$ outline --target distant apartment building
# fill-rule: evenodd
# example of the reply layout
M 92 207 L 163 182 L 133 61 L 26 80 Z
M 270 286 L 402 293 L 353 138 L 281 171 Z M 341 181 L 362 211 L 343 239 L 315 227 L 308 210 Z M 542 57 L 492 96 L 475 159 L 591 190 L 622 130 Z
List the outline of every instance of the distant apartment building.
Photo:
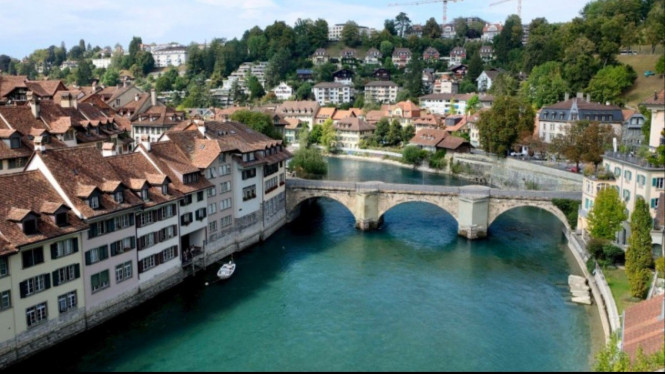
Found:
M 374 81 L 368 82 L 365 86 L 365 102 L 380 103 L 394 103 L 396 100 L 399 87 L 395 82 L 389 81 Z
M 407 64 L 411 61 L 412 55 L 410 49 L 406 48 L 395 48 L 392 55 L 392 61 L 395 66 L 399 68 L 405 68 Z
M 481 37 L 482 42 L 483 41 L 489 41 L 489 42 L 493 41 L 494 37 L 496 36 L 502 31 L 503 27 L 500 23 L 496 23 L 492 24 L 488 23 L 483 27 L 483 33 Z
M 352 92 L 352 87 L 341 83 L 333 82 L 322 82 L 313 86 L 312 91 L 316 100 L 321 106 L 328 105 L 337 105 L 351 102 Z
M 273 89 L 273 91 L 278 100 L 287 100 L 293 96 L 294 92 L 293 93 L 293 88 L 285 82 L 281 82 L 278 86 Z
M 187 61 L 187 47 L 180 45 L 171 45 L 158 49 L 152 51 L 153 58 L 155 62 L 155 67 L 159 68 L 171 66 L 177 66 L 184 65 Z
M 328 39 L 331 41 L 337 41 L 341 40 L 342 31 L 346 23 L 342 23 L 329 26 L 328 35 Z M 358 30 L 360 35 L 367 35 L 367 36 L 371 35 L 371 32 L 375 30 L 365 26 L 358 25 Z

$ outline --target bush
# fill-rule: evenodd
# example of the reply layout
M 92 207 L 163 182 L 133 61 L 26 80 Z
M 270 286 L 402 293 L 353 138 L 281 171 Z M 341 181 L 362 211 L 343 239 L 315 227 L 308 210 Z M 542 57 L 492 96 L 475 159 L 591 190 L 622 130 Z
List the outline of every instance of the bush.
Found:
M 580 201 L 567 199 L 553 199 L 552 203 L 563 212 L 566 217 L 571 229 L 575 229 L 577 225 L 579 207 L 581 203 Z
M 444 150 L 439 150 L 434 154 L 430 156 L 429 162 L 429 166 L 433 168 L 440 169 L 445 169 L 447 165 L 447 160 L 445 159 L 446 151 Z
M 427 151 L 423 150 L 416 146 L 408 146 L 403 149 L 402 155 L 402 159 L 404 163 L 416 165 L 420 165 L 427 156 Z
M 613 264 L 625 261 L 625 252 L 620 248 L 608 243 L 602 246 L 602 254 L 604 259 Z
M 660 257 L 655 260 L 655 268 L 658 273 L 658 277 L 661 278 L 665 278 L 665 257 Z
M 603 257 L 603 249 L 607 242 L 604 240 L 593 238 L 588 242 L 587 247 L 588 252 L 594 257 L 594 258 L 599 259 Z
M 310 178 L 315 179 L 327 175 L 327 165 L 319 150 L 315 148 L 305 148 L 303 149 L 299 149 L 294 152 L 294 156 L 288 166 L 289 170 L 295 172 L 297 177 L 306 178 Z
M 586 262 L 586 266 L 589 273 L 592 274 L 595 269 L 596 265 L 596 262 L 594 258 L 592 257 L 590 257 Z
M 649 290 L 650 285 L 652 276 L 652 272 L 648 269 L 643 268 L 636 272 L 631 278 L 633 278 L 630 284 L 631 291 L 631 295 L 636 298 L 645 299 Z

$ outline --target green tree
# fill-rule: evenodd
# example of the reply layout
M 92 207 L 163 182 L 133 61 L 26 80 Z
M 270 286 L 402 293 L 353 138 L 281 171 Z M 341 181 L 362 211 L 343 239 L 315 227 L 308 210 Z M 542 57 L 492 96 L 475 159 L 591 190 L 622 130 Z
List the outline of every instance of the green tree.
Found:
M 563 79 L 561 71 L 562 71 L 561 63 L 554 61 L 549 61 L 537 66 L 531 72 L 526 82 L 520 87 L 520 95 L 524 97 L 537 108 L 547 105 L 553 104 L 562 99 L 566 92 L 570 92 L 567 82 Z
M 382 41 L 380 45 L 379 50 L 380 51 L 382 56 L 391 56 L 394 48 L 394 45 L 389 41 L 386 40 Z
M 389 145 L 398 145 L 402 140 L 402 128 L 398 120 L 396 119 L 395 119 L 391 122 L 387 136 L 387 141 Z
M 654 4 L 648 14 L 644 26 L 645 41 L 651 45 L 651 52 L 653 55 L 658 44 L 665 46 L 665 22 L 662 21 L 665 19 L 665 6 L 661 1 L 654 3 Z
M 655 66 L 655 71 L 662 76 L 664 73 L 665 75 L 665 55 L 661 55 L 657 62 Z
M 308 82 L 305 82 L 297 89 L 295 94 L 296 100 L 304 100 L 313 99 L 312 89 L 312 85 Z
M 328 118 L 323 122 L 321 129 L 321 144 L 326 147 L 327 150 L 330 151 L 335 148 L 336 138 L 336 131 L 334 127 L 332 119 Z
M 422 31 L 422 36 L 427 38 L 434 39 L 440 38 L 442 34 L 442 30 L 438 23 L 434 17 L 430 17 L 425 24 Z
M 406 125 L 402 130 L 402 141 L 405 143 L 411 140 L 415 135 L 415 129 L 413 125 Z
M 613 333 L 610 340 L 603 349 L 596 354 L 593 370 L 596 372 L 625 372 L 630 370 L 630 359 L 627 353 L 619 349 L 619 337 L 617 333 Z
M 379 146 L 383 146 L 387 142 L 387 138 L 390 127 L 390 122 L 386 117 L 382 117 L 376 124 L 376 128 L 373 134 L 373 139 L 375 144 Z
M 472 56 L 469 62 L 467 75 L 471 81 L 476 81 L 477 77 L 482 73 L 484 65 L 482 60 L 480 56 L 479 49 Z
M 316 66 L 314 70 L 315 75 L 315 79 L 320 82 L 331 81 L 333 80 L 333 74 L 337 69 L 336 65 L 329 62 Z
M 522 44 L 523 30 L 521 20 L 517 15 L 509 15 L 500 33 L 495 38 L 493 42 L 494 48 L 496 55 L 497 62 L 507 64 L 510 62 L 509 56 L 511 51 L 515 49 L 522 49 Z
M 593 122 L 588 125 L 584 131 L 583 142 L 586 145 L 581 158 L 583 162 L 590 162 L 594 164 L 594 168 L 597 172 L 597 167 L 603 160 L 603 153 L 611 146 L 612 138 L 616 135 L 610 126 L 600 124 L 596 122 Z
M 600 190 L 595 198 L 593 206 L 588 215 L 588 220 L 591 237 L 599 239 L 615 240 L 615 234 L 621 227 L 621 223 L 627 219 L 628 217 L 625 211 L 625 206 L 618 193 L 617 189 L 609 187 Z
M 297 177 L 304 178 L 310 178 L 319 179 L 327 174 L 327 165 L 321 153 L 317 148 L 311 147 L 299 147 L 299 149 L 295 151 L 291 160 L 288 165 L 288 169 L 296 174 Z M 305 130 L 305 132 L 305 138 L 307 135 Z
M 588 38 L 581 36 L 565 49 L 563 60 L 563 77 L 567 82 L 573 92 L 581 92 L 587 85 L 598 69 L 598 64 L 593 55 L 595 52 L 595 46 Z
M 419 148 L 418 146 L 413 146 L 409 145 L 404 148 L 402 152 L 402 161 L 405 163 L 415 165 L 420 165 L 424 161 L 426 157 L 428 152 Z
M 134 36 L 130 42 L 129 44 L 129 48 L 128 53 L 129 51 L 128 59 L 123 67 L 124 69 L 128 69 L 136 62 L 136 58 L 139 51 L 140 51 L 140 47 L 142 43 L 142 41 L 141 37 L 138 37 Z
M 396 17 L 394 22 L 397 33 L 398 36 L 403 38 L 408 30 L 410 29 L 411 25 L 411 21 L 409 17 L 403 12 L 400 12 Z
M 578 170 L 579 170 L 579 164 L 582 159 L 587 147 L 585 143 L 585 130 L 589 125 L 589 121 L 583 120 L 567 125 L 562 135 L 561 135 L 554 138 L 551 143 L 551 150 L 555 153 L 564 157 L 569 161 L 575 163 Z
M 264 96 L 265 94 L 263 87 L 256 76 L 252 75 L 251 74 L 247 82 L 248 88 L 250 91 L 250 100 L 253 100 L 258 99 Z
M 358 47 L 361 43 L 359 28 L 356 22 L 352 21 L 347 21 L 343 27 L 341 34 L 341 41 L 346 45 L 350 47 Z
M 309 140 L 310 144 L 322 144 L 321 138 L 322 136 L 323 130 L 321 125 L 319 124 L 315 124 L 312 128 L 311 132 L 309 134 Z
M 531 105 L 512 96 L 500 96 L 496 98 L 492 108 L 480 114 L 480 119 L 478 123 L 480 142 L 485 151 L 499 155 L 501 157 L 505 157 L 516 141 L 532 134 L 534 127 L 534 120 L 535 114 Z
M 592 100 L 604 103 L 608 101 L 615 104 L 621 104 L 621 94 L 632 86 L 637 77 L 635 71 L 629 65 L 619 65 L 617 66 L 608 66 L 599 70 L 596 74 L 590 81 L 586 90 L 591 96 Z
M 649 212 L 649 207 L 643 197 L 638 196 L 635 202 L 635 207 L 630 218 L 630 229 L 631 231 L 626 252 L 626 272 L 631 288 L 631 293 L 633 297 L 644 298 L 648 290 L 651 273 L 647 269 L 653 265 L 653 260 L 651 252 L 651 231 L 653 221 Z M 646 268 L 647 272 L 647 278 L 645 284 L 643 272 Z
M 234 112 L 231 116 L 231 120 L 243 123 L 247 125 L 254 130 L 274 139 L 281 139 L 282 137 L 280 133 L 275 128 L 270 115 L 265 113 L 246 110 L 241 110 Z
M 82 86 L 90 84 L 93 77 L 92 75 L 93 67 L 90 61 L 83 60 L 78 63 L 78 66 L 75 73 L 75 77 L 77 85 Z
M 101 79 L 102 84 L 103 84 L 108 87 L 109 86 L 114 86 L 118 84 L 119 82 L 119 74 L 117 70 L 108 68 L 104 74 Z

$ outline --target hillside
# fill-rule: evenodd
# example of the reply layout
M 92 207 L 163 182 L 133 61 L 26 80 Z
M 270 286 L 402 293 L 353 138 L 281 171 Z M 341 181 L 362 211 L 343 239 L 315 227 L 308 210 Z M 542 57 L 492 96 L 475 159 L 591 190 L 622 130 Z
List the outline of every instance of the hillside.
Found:
M 653 92 L 662 90 L 665 85 L 665 79 L 661 76 L 656 75 L 648 77 L 644 77 L 644 72 L 648 70 L 654 71 L 656 63 L 661 54 L 639 54 L 637 55 L 621 55 L 617 56 L 618 61 L 629 65 L 633 67 L 637 74 L 637 79 L 633 87 L 623 95 L 626 101 L 626 106 L 637 109 L 637 105 L 646 98 L 653 94 Z

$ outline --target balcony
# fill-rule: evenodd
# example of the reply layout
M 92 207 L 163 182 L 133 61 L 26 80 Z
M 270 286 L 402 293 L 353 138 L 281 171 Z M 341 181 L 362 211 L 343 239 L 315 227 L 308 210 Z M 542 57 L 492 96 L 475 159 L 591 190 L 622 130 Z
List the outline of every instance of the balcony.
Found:
M 196 246 L 191 246 L 187 248 L 185 248 L 182 252 L 182 267 L 185 267 L 192 264 L 193 261 L 204 254 L 202 247 Z

